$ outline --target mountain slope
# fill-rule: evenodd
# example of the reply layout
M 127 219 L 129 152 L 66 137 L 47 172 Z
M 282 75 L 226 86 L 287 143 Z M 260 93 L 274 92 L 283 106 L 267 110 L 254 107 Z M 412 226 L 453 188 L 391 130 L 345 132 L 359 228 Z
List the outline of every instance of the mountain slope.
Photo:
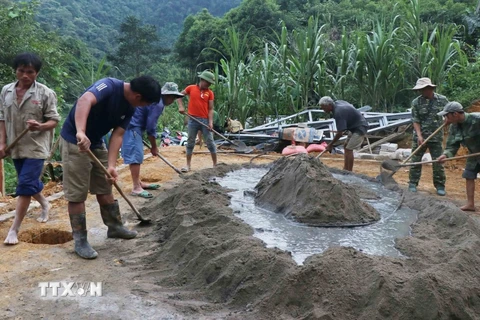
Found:
M 60 34 L 83 40 L 96 55 L 101 55 L 114 49 L 119 27 L 124 18 L 130 15 L 136 16 L 146 24 L 156 25 L 162 46 L 171 47 L 180 33 L 182 29 L 184 19 L 190 14 L 194 14 L 204 8 L 208 9 L 214 16 L 221 16 L 230 9 L 239 5 L 242 0 L 179 0 L 173 1 L 151 0 L 138 1 L 116 0 L 42 0 L 40 4 L 37 19 L 46 30 L 57 30 Z

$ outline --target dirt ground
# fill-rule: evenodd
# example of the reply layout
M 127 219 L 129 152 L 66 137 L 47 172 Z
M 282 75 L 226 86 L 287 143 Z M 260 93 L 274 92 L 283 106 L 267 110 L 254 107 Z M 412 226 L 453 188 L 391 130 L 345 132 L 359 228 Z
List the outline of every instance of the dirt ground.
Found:
M 0 284 L 3 288 L 0 301 L 0 319 L 324 319 L 475 319 L 468 307 L 480 304 L 473 280 L 465 278 L 470 295 L 459 292 L 463 285 L 455 282 L 453 287 L 459 298 L 470 301 L 470 305 L 465 305 L 454 299 L 440 307 L 438 297 L 444 295 L 449 279 L 431 270 L 444 268 L 454 274 L 467 272 L 478 279 L 478 270 L 470 265 L 479 261 L 478 253 L 470 258 L 461 254 L 478 248 L 478 212 L 465 214 L 449 207 L 453 213 L 437 218 L 442 223 L 463 227 L 456 233 L 439 228 L 431 217 L 447 200 L 459 205 L 465 202 L 465 181 L 461 177 L 463 165 L 461 161 L 446 164 L 447 182 L 447 197 L 438 197 L 433 186 L 431 166 L 424 166 L 418 195 L 406 198 L 405 203 L 426 212 L 413 232 L 423 233 L 423 237 L 410 237 L 397 245 L 413 259 L 409 262 L 397 259 L 385 259 L 361 254 L 350 248 L 334 249 L 313 257 L 303 268 L 296 265 L 288 254 L 277 249 L 266 249 L 260 241 L 252 236 L 252 230 L 228 211 L 228 195 L 217 185 L 209 182 L 208 176 L 231 170 L 226 164 L 236 166 L 250 162 L 252 155 L 220 154 L 217 171 L 200 171 L 212 166 L 209 154 L 194 154 L 191 172 L 182 178 L 158 158 L 148 157 L 142 167 L 142 181 L 161 183 L 161 189 L 152 192 L 156 197 L 152 199 L 130 198 L 142 212 L 155 220 L 151 226 L 139 227 L 126 201 L 119 200 L 129 226 L 140 233 L 136 239 L 126 241 L 106 238 L 106 228 L 101 220 L 94 197 L 90 196 L 87 203 L 87 224 L 90 242 L 100 255 L 93 261 L 82 260 L 74 254 L 65 199 L 54 200 L 48 223 L 41 224 L 36 221 L 40 209 L 32 210 L 23 222 L 20 234 L 21 243 L 15 246 L 0 245 Z M 103 297 L 40 297 L 39 281 L 103 282 Z M 380 173 L 380 162 L 356 159 L 353 172 L 374 178 Z M 185 164 L 184 147 L 169 147 L 162 150 L 162 155 L 179 168 Z M 425 296 L 425 306 L 420 311 L 410 299 L 401 315 L 390 306 L 416 294 Z M 321 161 L 329 167 L 340 168 L 344 165 L 342 156 L 324 154 Z M 120 182 L 127 195 L 132 189 L 128 167 L 120 170 Z M 408 169 L 401 169 L 393 177 L 404 189 L 408 181 Z M 0 239 L 4 240 L 12 221 L 0 221 Z M 256 164 L 267 164 L 281 156 L 272 155 L 252 161 Z M 48 185 L 46 195 L 62 190 L 60 185 Z M 363 273 L 356 278 L 347 274 L 357 272 L 358 266 L 352 260 L 359 262 Z M 367 301 L 361 297 L 386 293 L 384 301 L 378 296 Z M 466 246 L 464 236 L 475 234 L 471 246 Z M 14 200 L 8 200 L 9 204 L 1 209 L 3 213 L 14 207 Z M 359 290 L 360 278 L 373 283 Z M 344 288 L 349 294 L 341 295 L 342 281 L 352 281 Z M 335 274 L 323 274 L 322 264 L 332 269 Z M 445 261 L 457 264 L 464 269 L 460 272 Z M 480 199 L 480 188 L 476 189 L 476 199 Z M 432 290 L 432 281 L 440 287 Z M 457 305 L 446 312 L 449 304 Z

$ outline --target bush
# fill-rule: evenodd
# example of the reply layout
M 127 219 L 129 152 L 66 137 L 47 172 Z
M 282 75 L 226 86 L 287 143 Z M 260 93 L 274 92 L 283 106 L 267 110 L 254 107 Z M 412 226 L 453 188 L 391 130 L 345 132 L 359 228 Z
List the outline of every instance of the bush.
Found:
M 466 108 L 472 105 L 472 103 L 480 98 L 480 93 L 477 85 L 480 83 L 480 62 L 477 56 L 477 61 L 468 65 L 464 68 L 454 68 L 450 73 L 448 79 L 448 84 L 444 88 L 443 92 L 450 101 L 458 101 Z
M 6 194 L 15 193 L 15 191 L 17 184 L 17 176 L 15 168 L 13 162 L 11 158 L 5 158 L 4 161 L 5 186 L 5 190 Z

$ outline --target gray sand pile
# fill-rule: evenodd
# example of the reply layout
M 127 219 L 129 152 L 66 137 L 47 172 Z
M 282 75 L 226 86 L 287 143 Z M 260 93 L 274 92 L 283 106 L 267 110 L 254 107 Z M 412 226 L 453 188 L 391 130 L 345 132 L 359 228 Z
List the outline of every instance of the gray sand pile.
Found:
M 453 205 L 434 197 L 407 194 L 404 204 L 419 210 L 418 221 L 413 225 L 412 236 L 397 240 L 397 248 L 409 258 L 395 258 L 366 255 L 352 248 L 336 247 L 307 259 L 304 266 L 297 266 L 288 254 L 277 249 L 265 248 L 263 243 L 252 236 L 254 231 L 235 216 L 229 206 L 229 196 L 223 188 L 209 179 L 214 171 L 210 170 L 189 177 L 186 181 L 151 202 L 145 213 L 156 220 L 156 225 L 143 235 L 142 242 L 157 244 L 152 251 L 132 254 L 143 275 L 141 281 L 148 281 L 173 290 L 172 303 L 179 308 L 192 300 L 199 301 L 197 309 L 190 303 L 187 311 L 203 319 L 219 318 L 226 319 L 319 319 L 323 320 L 376 319 L 422 320 L 451 319 L 478 319 L 480 314 L 480 231 L 478 223 Z M 230 314 L 209 318 L 208 312 L 214 313 L 216 305 L 219 310 L 230 309 Z M 225 172 L 230 168 L 219 166 L 217 175 Z
M 265 209 L 282 214 L 299 222 L 314 226 L 354 226 L 370 224 L 380 219 L 379 213 L 371 206 L 360 199 L 354 187 L 348 185 L 334 178 L 325 166 L 319 160 L 305 155 L 283 158 L 275 161 L 272 167 L 256 186 L 257 193 L 255 197 L 255 204 Z

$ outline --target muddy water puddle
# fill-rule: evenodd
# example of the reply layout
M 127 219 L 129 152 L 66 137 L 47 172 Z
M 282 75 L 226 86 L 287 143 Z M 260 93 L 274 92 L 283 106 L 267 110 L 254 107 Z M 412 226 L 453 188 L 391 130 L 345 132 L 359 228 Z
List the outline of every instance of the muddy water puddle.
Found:
M 403 256 L 394 246 L 395 238 L 407 236 L 411 233 L 410 225 L 417 220 L 417 212 L 406 207 L 396 210 L 401 200 L 401 194 L 383 188 L 380 184 L 374 183 L 352 175 L 344 175 L 334 174 L 334 177 L 345 183 L 370 188 L 380 199 L 361 199 L 374 207 L 381 215 L 381 220 L 368 226 L 348 228 L 331 228 L 311 227 L 289 220 L 282 215 L 271 212 L 255 206 L 253 197 L 248 192 L 253 191 L 262 176 L 266 174 L 269 169 L 256 168 L 254 169 L 243 169 L 232 172 L 222 178 L 216 178 L 217 182 L 224 187 L 235 190 L 231 194 L 231 206 L 237 216 L 254 228 L 254 235 L 266 243 L 266 247 L 274 247 L 291 252 L 293 259 L 299 264 L 303 264 L 304 260 L 311 255 L 321 253 L 330 247 L 341 246 L 352 247 L 367 254 L 399 257 Z

